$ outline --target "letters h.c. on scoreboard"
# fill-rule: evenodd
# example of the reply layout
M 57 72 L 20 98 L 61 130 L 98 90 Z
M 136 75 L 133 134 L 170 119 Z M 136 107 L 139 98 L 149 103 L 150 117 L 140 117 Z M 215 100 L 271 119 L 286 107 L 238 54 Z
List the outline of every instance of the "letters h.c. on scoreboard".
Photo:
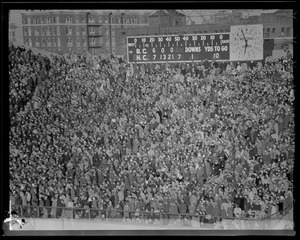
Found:
M 157 63 L 164 62 L 188 62 L 208 60 L 220 61 L 229 60 L 237 61 L 240 60 L 258 60 L 262 59 L 263 43 L 262 25 L 241 25 L 239 26 L 231 26 L 231 33 L 219 33 L 197 34 L 175 35 L 140 36 L 127 37 L 127 50 L 128 62 L 134 62 L 138 63 L 153 62 Z M 256 33 L 255 38 L 253 38 L 253 33 Z

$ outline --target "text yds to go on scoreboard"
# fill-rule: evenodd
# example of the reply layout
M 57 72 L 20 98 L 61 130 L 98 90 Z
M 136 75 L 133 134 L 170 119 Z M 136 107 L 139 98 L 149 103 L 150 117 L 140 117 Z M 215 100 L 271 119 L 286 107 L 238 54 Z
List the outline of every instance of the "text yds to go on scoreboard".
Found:
M 229 60 L 229 33 L 223 34 L 208 34 L 186 35 L 180 36 L 176 35 L 132 37 L 127 37 L 128 49 L 128 61 L 140 63 L 145 62 L 169 62 L 190 61 L 213 60 Z

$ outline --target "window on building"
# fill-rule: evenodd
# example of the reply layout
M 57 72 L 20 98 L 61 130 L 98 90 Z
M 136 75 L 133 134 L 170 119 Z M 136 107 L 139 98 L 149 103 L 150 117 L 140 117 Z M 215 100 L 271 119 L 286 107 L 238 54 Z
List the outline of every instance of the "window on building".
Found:
M 39 42 L 39 38 L 35 38 L 35 46 L 38 47 L 39 47 L 40 43 Z
M 60 28 L 61 27 L 57 26 L 57 34 L 59 37 L 60 33 Z
M 82 27 L 82 35 L 86 35 L 86 28 L 84 27 Z
M 47 16 L 47 18 L 46 23 L 49 24 L 51 23 L 52 18 L 49 16 Z
M 95 23 L 95 17 L 90 15 L 89 15 L 88 19 L 89 23 Z
M 39 32 L 37 27 L 35 27 L 34 30 L 34 35 L 37 36 L 39 35 Z
M 91 37 L 93 38 L 90 38 L 90 45 L 95 45 L 96 43 L 95 38 Z
M 218 30 L 215 30 L 215 33 L 218 33 Z
M 134 20 L 134 24 L 137 24 L 137 18 L 135 16 Z
M 67 39 L 67 45 L 68 47 L 72 46 L 73 42 L 72 44 L 72 39 L 73 38 L 69 37 Z
M 287 27 L 287 32 L 286 30 L 287 36 L 290 36 L 290 27 Z
M 36 17 L 32 18 L 32 23 L 35 24 L 36 24 L 36 18 L 34 18 Z
M 47 38 L 47 47 L 51 47 L 51 42 L 50 38 Z
M 28 20 L 27 17 L 23 17 L 22 20 L 23 25 L 24 24 L 28 24 Z
M 83 46 L 86 46 L 86 38 L 84 37 L 83 36 L 82 41 Z
M 100 37 L 99 42 L 101 46 L 103 43 L 103 37 Z
M 272 34 L 275 34 L 275 28 L 272 28 Z
M 52 23 L 56 23 L 56 18 L 54 17 L 52 17 Z
M 56 23 L 59 23 L 59 16 L 56 16 Z
M 81 21 L 82 23 L 86 23 L 86 19 L 85 16 L 81 16 Z
M 270 28 L 267 28 L 267 34 L 271 33 L 270 32 Z
M 117 19 L 117 23 L 120 24 L 121 23 L 121 19 L 120 15 Z
M 75 19 L 76 23 L 79 23 L 79 16 L 76 16 Z
M 59 36 L 57 39 L 57 46 L 60 47 L 61 47 L 61 42 Z M 59 50 L 60 52 L 60 49 Z
M 30 17 L 26 18 L 28 19 L 28 24 L 31 24 L 31 18 Z
M 49 25 L 46 29 L 46 35 L 49 36 L 50 36 L 50 29 Z
M 33 39 L 29 38 L 29 46 L 32 46 L 32 40 Z
M 283 28 L 285 27 L 281 28 L 281 36 L 284 36 L 285 32 L 285 28 Z
M 56 47 L 56 38 L 55 37 L 52 39 L 53 47 Z
M 80 47 L 80 38 L 77 38 L 77 47 Z
M 103 27 L 101 25 L 99 28 L 99 34 L 102 35 L 103 33 Z
M 134 18 L 130 18 L 130 23 L 133 24 L 134 24 Z
M 76 28 L 76 35 L 79 36 L 80 34 L 80 30 L 78 25 Z
M 28 29 L 26 28 L 24 28 L 24 36 L 28 36 Z
M 71 23 L 71 21 L 72 21 L 70 16 L 67 16 L 65 19 L 66 24 L 67 23 Z
M 31 28 L 29 26 L 28 31 L 28 36 L 31 36 Z
M 24 38 L 24 44 L 27 45 L 28 45 L 28 38 Z
M 66 29 L 66 34 L 68 35 L 72 35 L 72 27 L 71 26 L 67 26 Z
M 95 28 L 94 27 L 90 27 L 90 34 L 95 34 Z

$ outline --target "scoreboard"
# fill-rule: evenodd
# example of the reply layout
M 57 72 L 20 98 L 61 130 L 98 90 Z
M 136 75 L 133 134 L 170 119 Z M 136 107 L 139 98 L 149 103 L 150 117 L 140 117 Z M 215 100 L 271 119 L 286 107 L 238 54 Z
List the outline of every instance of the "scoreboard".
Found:
M 127 50 L 128 62 L 134 62 L 138 63 L 153 62 L 157 63 L 162 62 L 189 62 L 207 60 L 230 60 L 230 51 L 229 47 L 230 43 L 230 33 L 211 33 L 209 34 L 196 34 L 174 35 L 141 36 L 127 37 Z

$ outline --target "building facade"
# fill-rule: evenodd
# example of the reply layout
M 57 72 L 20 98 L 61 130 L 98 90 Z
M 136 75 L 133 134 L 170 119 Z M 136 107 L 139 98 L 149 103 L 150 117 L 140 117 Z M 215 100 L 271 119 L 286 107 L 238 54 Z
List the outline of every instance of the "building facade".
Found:
M 17 42 L 16 41 L 16 31 L 17 27 L 16 25 L 12 23 L 12 24 L 9 25 L 9 41 Z
M 22 14 L 23 42 L 26 45 L 47 51 L 60 54 L 71 52 L 75 52 L 82 53 L 87 51 L 93 54 L 106 53 L 110 52 L 110 41 L 112 45 L 111 49 L 113 54 L 116 54 L 116 30 L 129 27 L 142 26 L 148 26 L 149 23 L 148 18 L 149 13 L 138 12 L 134 13 L 128 13 L 125 11 L 113 11 L 111 15 L 109 16 L 110 11 L 99 11 L 95 10 L 89 11 L 69 11 L 65 10 L 45 11 L 39 10 L 41 11 L 28 11 Z

